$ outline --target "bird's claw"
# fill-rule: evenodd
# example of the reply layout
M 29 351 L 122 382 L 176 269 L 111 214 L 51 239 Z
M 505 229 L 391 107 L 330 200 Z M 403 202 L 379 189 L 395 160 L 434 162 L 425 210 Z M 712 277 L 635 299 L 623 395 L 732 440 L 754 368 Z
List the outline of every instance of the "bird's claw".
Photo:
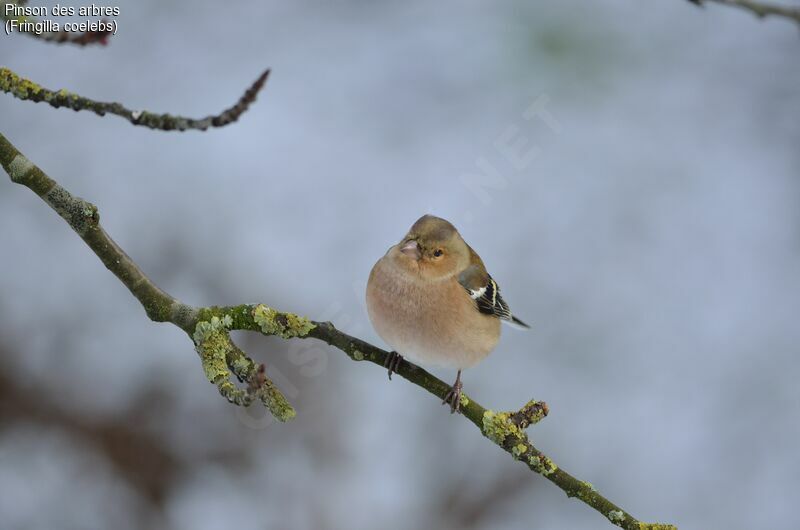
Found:
M 443 400 L 442 404 L 449 404 L 451 409 L 451 414 L 458 412 L 460 412 L 461 399 L 462 391 L 462 384 L 459 377 L 456 381 Z
M 398 353 L 392 350 L 387 356 L 384 363 L 384 367 L 388 369 L 388 377 L 390 381 L 393 373 L 397 373 L 400 365 L 404 358 Z

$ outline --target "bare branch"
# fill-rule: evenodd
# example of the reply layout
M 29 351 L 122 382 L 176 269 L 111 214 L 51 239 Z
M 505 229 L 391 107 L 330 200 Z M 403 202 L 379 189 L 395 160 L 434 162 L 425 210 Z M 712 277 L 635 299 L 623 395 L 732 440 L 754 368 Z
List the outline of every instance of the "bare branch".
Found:
M 773 3 L 766 3 L 748 0 L 687 0 L 690 2 L 701 7 L 707 2 L 709 2 L 731 6 L 748 11 L 760 18 L 771 16 L 792 20 L 796 23 L 800 24 L 800 7 L 785 6 Z
M 28 187 L 63 217 L 86 243 L 142 304 L 152 321 L 173 323 L 192 337 L 208 378 L 230 402 L 246 406 L 257 396 L 279 420 L 287 420 L 294 416 L 294 411 L 283 396 L 265 376 L 263 367 L 257 365 L 230 340 L 230 330 L 247 330 L 284 338 L 312 338 L 320 340 L 342 351 L 355 361 L 369 361 L 383 368 L 388 352 L 338 330 L 329 322 L 315 322 L 297 315 L 276 310 L 262 304 L 195 308 L 182 303 L 156 286 L 108 235 L 100 226 L 97 208 L 84 200 L 74 197 L 31 162 L 0 133 L 0 163 L 14 182 Z M 461 402 L 461 414 L 479 429 L 481 433 L 513 457 L 560 488 L 570 497 L 576 497 L 599 512 L 615 525 L 628 530 L 676 530 L 672 525 L 641 522 L 602 495 L 589 483 L 576 478 L 562 469 L 550 458 L 533 445 L 525 431 L 526 427 L 541 420 L 549 412 L 546 404 L 532 400 L 517 412 L 497 412 L 485 408 L 464 393 Z M 449 385 L 412 363 L 404 361 L 397 368 L 398 374 L 442 400 L 450 389 Z M 231 372 L 248 385 L 240 390 L 230 380 Z
M 133 111 L 116 102 L 98 102 L 67 91 L 63 89 L 56 91 L 45 88 L 30 80 L 22 77 L 3 66 L 0 70 L 0 91 L 8 93 L 19 99 L 37 102 L 44 102 L 56 108 L 66 107 L 76 111 L 86 110 L 103 117 L 106 113 L 117 115 L 136 125 L 164 131 L 176 130 L 181 131 L 189 129 L 204 131 L 210 127 L 221 127 L 236 121 L 249 107 L 255 100 L 266 81 L 270 71 L 264 71 L 233 106 L 219 114 L 199 119 L 195 119 L 167 114 L 157 114 L 146 111 Z

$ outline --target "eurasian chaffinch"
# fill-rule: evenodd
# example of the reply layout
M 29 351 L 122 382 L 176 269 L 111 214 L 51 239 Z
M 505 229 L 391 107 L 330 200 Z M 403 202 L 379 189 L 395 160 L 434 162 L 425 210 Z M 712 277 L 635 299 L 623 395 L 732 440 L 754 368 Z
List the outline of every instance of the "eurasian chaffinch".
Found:
M 386 360 L 390 380 L 404 356 L 418 363 L 456 368 L 458 372 L 455 383 L 443 402 L 451 404 L 451 412 L 459 411 L 462 386 L 461 371 L 476 364 L 491 352 L 499 341 L 501 320 L 526 328 L 530 327 L 514 316 L 500 294 L 498 285 L 487 272 L 481 258 L 462 238 L 455 227 L 449 221 L 426 214 L 418 220 L 399 243 L 391 247 L 372 269 L 367 286 L 366 299 L 369 317 L 378 334 L 394 350 Z

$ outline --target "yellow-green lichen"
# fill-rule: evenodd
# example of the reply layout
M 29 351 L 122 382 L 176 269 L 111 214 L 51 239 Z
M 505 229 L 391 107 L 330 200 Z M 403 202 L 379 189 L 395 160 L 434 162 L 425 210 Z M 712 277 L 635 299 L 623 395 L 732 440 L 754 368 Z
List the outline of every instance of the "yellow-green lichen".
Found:
M 66 106 L 75 109 L 85 108 L 98 112 L 97 106 L 102 107 L 102 104 L 97 104 L 65 89 L 61 89 L 57 91 L 50 90 L 30 80 L 20 76 L 7 68 L 0 68 L 0 91 L 9 93 L 18 98 L 24 100 L 43 101 L 55 107 Z
M 596 488 L 590 483 L 586 481 L 579 481 L 582 487 L 576 490 L 572 496 L 576 496 L 585 502 L 591 502 L 592 499 L 596 497 Z
M 231 382 L 227 362 L 228 356 L 236 350 L 230 340 L 229 331 L 233 326 L 234 322 L 231 316 L 226 314 L 221 317 L 215 316 L 197 323 L 192 337 L 196 345 L 197 350 L 201 357 L 203 368 L 207 378 L 218 387 L 221 394 L 231 402 L 240 405 L 248 405 L 251 399 Z M 295 417 L 296 412 L 281 393 L 270 380 L 266 380 L 263 385 L 258 391 L 257 396 L 277 419 L 283 422 L 287 421 Z M 243 378 L 247 377 L 252 368 L 252 361 L 242 354 L 233 356 L 231 368 L 238 377 Z
M 353 351 L 353 359 L 357 361 L 363 361 L 365 357 L 363 352 L 361 352 L 361 351 L 357 349 Z
M 315 326 L 310 320 L 292 313 L 283 313 L 259 303 L 253 310 L 253 317 L 255 322 L 260 328 L 263 333 L 269 335 L 276 335 L 286 339 L 296 337 L 305 337 Z
M 548 413 L 548 409 L 545 403 L 535 400 L 531 400 L 518 412 L 523 416 L 525 425 L 522 426 L 525 427 L 535 424 L 542 420 Z
M 462 393 L 461 392 L 459 399 L 460 405 L 461 407 L 465 407 L 469 405 L 470 401 L 466 394 Z
M 524 444 L 516 444 L 512 449 L 512 453 L 514 457 L 518 459 L 518 458 L 528 450 L 528 447 Z
M 195 343 L 198 344 L 215 332 L 221 330 L 225 330 L 232 325 L 232 320 L 230 316 L 224 315 L 221 319 L 216 316 L 211 317 L 211 319 L 207 321 L 202 321 L 197 323 L 193 337 Z
M 271 383 L 266 383 L 270 386 L 268 392 L 262 396 L 262 401 L 267 407 L 276 419 L 282 422 L 286 422 L 292 419 L 296 416 L 296 412 L 286 399 Z
M 519 437 L 523 434 L 517 425 L 510 421 L 509 413 L 505 412 L 497 412 L 490 410 L 486 410 L 483 415 L 483 434 L 490 439 L 499 445 L 503 445 L 507 437 L 511 435 Z
M 554 462 L 549 457 L 539 454 L 540 455 L 533 454 L 528 457 L 528 462 L 531 468 L 538 473 L 542 474 L 544 476 L 548 476 L 555 472 L 558 468 Z
M 243 377 L 247 374 L 252 367 L 252 362 L 245 355 L 239 355 L 234 357 L 232 361 L 231 368 L 235 374 L 239 377 Z
M 228 379 L 228 370 L 226 362 L 227 353 L 231 347 L 227 329 L 232 323 L 230 317 L 226 315 L 221 319 L 215 316 L 208 321 L 197 322 L 193 336 L 197 351 L 200 355 L 203 368 L 207 379 L 218 386 Z
M 0 68 L 0 91 L 9 93 L 20 99 L 27 99 L 47 90 L 34 82 L 19 76 L 7 68 Z
M 617 524 L 621 524 L 625 519 L 624 513 L 620 510 L 613 510 L 608 513 L 608 518 L 612 523 Z
M 17 182 L 21 181 L 35 166 L 31 161 L 21 154 L 17 154 L 8 166 L 8 171 L 12 181 Z

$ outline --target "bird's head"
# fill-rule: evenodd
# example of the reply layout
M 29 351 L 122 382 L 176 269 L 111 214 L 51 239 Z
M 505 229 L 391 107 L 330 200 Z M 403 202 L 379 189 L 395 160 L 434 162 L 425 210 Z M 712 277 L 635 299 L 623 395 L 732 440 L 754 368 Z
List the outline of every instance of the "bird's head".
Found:
M 418 273 L 427 279 L 433 280 L 451 276 L 459 272 L 468 266 L 470 258 L 469 248 L 453 225 L 444 219 L 429 215 L 425 215 L 414 223 L 405 237 L 394 248 L 396 258 L 401 265 Z

